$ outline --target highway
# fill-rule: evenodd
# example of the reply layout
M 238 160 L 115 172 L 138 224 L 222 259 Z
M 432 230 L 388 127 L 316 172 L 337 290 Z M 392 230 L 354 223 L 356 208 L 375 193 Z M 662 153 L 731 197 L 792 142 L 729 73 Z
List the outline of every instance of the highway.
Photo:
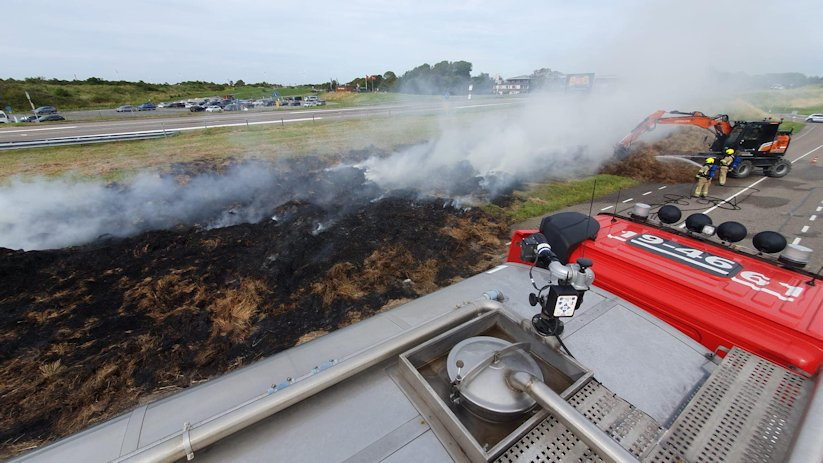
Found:
M 671 203 L 677 205 L 683 212 L 683 219 L 692 213 L 699 212 L 708 214 L 716 226 L 725 221 L 734 220 L 746 226 L 749 236 L 739 244 L 752 250 L 751 238 L 755 233 L 766 230 L 776 231 L 784 235 L 789 243 L 795 243 L 815 250 L 806 270 L 817 272 L 823 265 L 823 124 L 808 123 L 802 131 L 794 135 L 786 155 L 792 163 L 792 171 L 783 178 L 765 177 L 758 168 L 753 175 L 744 179 L 728 178 L 725 186 L 719 186 L 713 180 L 710 190 L 710 197 L 706 199 L 690 198 L 694 185 L 674 185 L 648 184 L 625 190 L 596 200 L 591 207 L 593 215 L 600 212 L 616 212 L 627 215 L 635 203 L 640 202 L 655 206 Z M 566 209 L 589 213 L 590 204 L 579 204 Z M 539 221 L 532 220 L 523 225 L 536 229 Z
M 32 125 L 0 124 L 0 142 L 29 141 L 65 137 L 96 135 L 107 135 L 153 131 L 184 131 L 218 127 L 270 124 L 284 124 L 303 121 L 371 117 L 381 115 L 424 113 L 487 107 L 498 107 L 520 104 L 520 99 L 477 99 L 469 100 L 456 97 L 438 102 L 406 103 L 343 108 L 325 107 L 309 108 L 268 108 L 217 113 L 192 113 L 186 109 L 163 109 L 138 113 L 124 113 L 117 115 L 111 111 L 105 111 L 104 117 L 119 116 L 120 120 L 91 121 L 99 111 L 68 112 L 63 114 L 67 120 L 59 123 L 44 123 Z

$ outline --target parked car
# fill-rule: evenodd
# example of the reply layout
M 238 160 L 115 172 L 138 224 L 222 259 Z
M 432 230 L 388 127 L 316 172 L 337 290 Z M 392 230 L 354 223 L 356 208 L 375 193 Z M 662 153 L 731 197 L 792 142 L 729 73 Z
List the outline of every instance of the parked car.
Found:
M 311 96 L 306 96 L 304 100 L 304 106 L 321 106 L 326 104 L 325 100 L 320 100 L 317 96 L 313 95 L 309 95 Z M 310 104 L 307 103 L 312 103 Z
M 132 112 L 137 111 L 137 108 L 132 105 L 123 105 L 116 108 L 116 112 Z
M 823 122 L 823 114 L 811 114 L 804 120 L 807 122 Z
M 0 110 L 0 123 L 10 123 L 10 121 L 8 117 L 4 111 Z
M 169 103 L 163 102 L 161 102 L 155 107 L 160 108 L 165 108 L 169 107 Z
M 207 109 L 203 106 L 199 105 L 193 105 L 188 109 L 192 112 L 202 112 L 206 110 Z
M 57 109 L 55 107 L 51 106 L 42 106 L 35 109 L 34 112 L 36 115 L 55 114 L 57 113 Z
M 138 111 L 156 110 L 157 107 L 152 103 L 151 102 L 147 102 L 142 104 L 137 107 Z
M 205 108 L 206 113 L 207 112 L 223 112 L 223 108 L 217 105 L 211 105 Z
M 37 119 L 38 122 L 57 121 L 62 121 L 66 119 L 62 116 L 58 114 L 47 114 L 45 115 L 39 116 Z
M 170 102 L 172 103 L 168 103 L 166 107 L 169 108 L 183 108 L 185 107 L 185 103 L 181 102 Z
M 36 122 L 38 117 L 39 116 L 33 115 L 25 115 L 27 116 L 22 116 L 17 118 L 17 122 L 23 123 L 32 122 Z

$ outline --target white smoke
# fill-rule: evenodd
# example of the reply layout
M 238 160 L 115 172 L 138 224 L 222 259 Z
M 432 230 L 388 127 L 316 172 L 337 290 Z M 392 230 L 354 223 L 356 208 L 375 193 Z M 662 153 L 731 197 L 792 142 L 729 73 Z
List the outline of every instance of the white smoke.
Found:
M 755 26 L 774 5 L 757 0 L 750 2 L 637 2 L 624 6 L 625 14 L 617 15 L 607 23 L 584 25 L 593 32 L 589 39 L 572 47 L 577 53 L 563 61 L 573 69 L 561 69 L 549 62 L 543 65 L 566 73 L 589 72 L 614 78 L 614 84 L 600 89 L 596 80 L 592 93 L 567 93 L 561 90 L 528 95 L 516 109 L 490 112 L 467 128 L 455 123 L 450 116 L 444 116 L 440 135 L 430 143 L 398 152 L 387 158 L 373 158 L 361 164 L 368 172 L 368 177 L 383 187 L 441 191 L 444 184 L 460 184 L 470 173 L 504 189 L 501 178 L 513 182 L 536 179 L 569 178 L 596 172 L 603 161 L 611 158 L 616 144 L 648 115 L 657 110 L 701 111 L 710 115 L 731 112 L 734 100 L 744 91 L 733 82 L 720 80 L 718 71 L 762 71 L 762 67 L 750 65 L 778 55 L 785 64 L 786 41 L 764 36 Z M 652 141 L 669 132 L 663 127 L 643 137 L 642 141 Z M 798 16 L 797 7 L 787 15 Z M 523 69 L 521 74 L 529 74 L 534 69 Z M 784 70 L 769 68 L 770 73 Z
M 29 250 L 57 248 L 88 243 L 103 237 L 128 237 L 147 230 L 169 229 L 178 226 L 197 226 L 203 228 L 217 228 L 243 223 L 255 223 L 271 216 L 276 207 L 291 199 L 306 199 L 321 206 L 328 205 L 331 210 L 345 210 L 346 206 L 366 201 L 376 194 L 360 172 L 344 169 L 335 169 L 311 172 L 307 169 L 299 172 L 262 162 L 246 162 L 232 166 L 223 173 L 202 173 L 182 182 L 173 176 L 147 172 L 139 174 L 126 185 L 107 185 L 100 182 L 65 179 L 16 179 L 0 188 L 0 247 Z

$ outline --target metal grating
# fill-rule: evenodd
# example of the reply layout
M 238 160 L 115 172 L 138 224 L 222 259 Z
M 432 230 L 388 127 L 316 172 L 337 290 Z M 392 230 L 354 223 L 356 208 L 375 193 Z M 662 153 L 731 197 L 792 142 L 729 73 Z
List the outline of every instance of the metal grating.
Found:
M 779 462 L 784 460 L 793 434 L 809 396 L 811 382 L 799 375 L 745 351 L 733 348 L 675 421 L 658 445 L 651 450 L 645 461 L 658 462 L 688 461 L 693 462 Z
M 610 435 L 625 448 L 638 457 L 657 441 L 663 430 L 652 418 L 632 406 L 596 381 L 593 380 L 569 399 L 569 403 L 595 424 Z M 568 429 L 553 417 L 549 417 L 533 429 L 496 460 L 499 463 L 530 462 L 603 462 L 601 458 L 582 442 Z

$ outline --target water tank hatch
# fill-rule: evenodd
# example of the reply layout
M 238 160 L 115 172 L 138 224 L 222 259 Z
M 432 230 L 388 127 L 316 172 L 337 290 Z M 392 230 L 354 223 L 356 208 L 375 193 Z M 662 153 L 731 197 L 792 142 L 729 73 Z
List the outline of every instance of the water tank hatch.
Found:
M 447 373 L 453 383 L 458 376 L 458 369 L 463 380 L 458 386 L 462 402 L 472 412 L 479 417 L 494 421 L 506 421 L 520 416 L 535 406 L 536 402 L 528 395 L 513 390 L 506 384 L 506 376 L 509 371 L 524 371 L 543 381 L 542 370 L 529 352 L 505 340 L 488 336 L 475 336 L 459 342 L 450 350 L 447 360 Z M 457 361 L 463 362 L 463 368 L 458 367 Z

